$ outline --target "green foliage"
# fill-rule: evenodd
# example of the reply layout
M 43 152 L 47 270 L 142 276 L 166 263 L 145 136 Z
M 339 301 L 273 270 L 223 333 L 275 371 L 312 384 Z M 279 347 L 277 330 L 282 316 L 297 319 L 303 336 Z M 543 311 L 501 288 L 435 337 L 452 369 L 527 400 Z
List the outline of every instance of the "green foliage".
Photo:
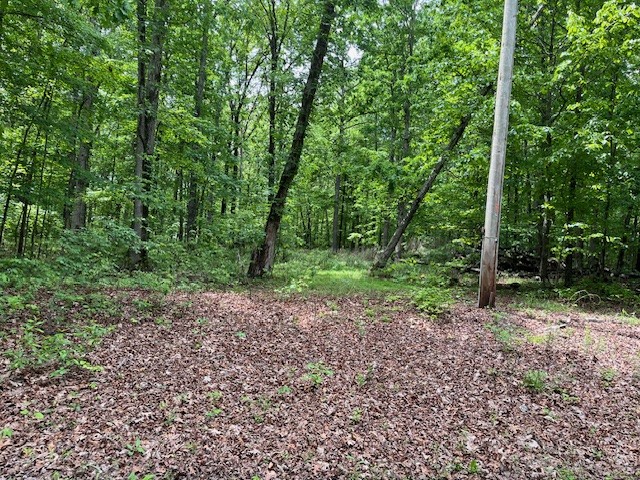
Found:
M 514 351 L 516 347 L 522 340 L 523 333 L 522 330 L 505 322 L 498 316 L 495 321 L 491 323 L 485 324 L 485 328 L 490 331 L 501 345 L 502 349 L 506 352 L 510 352 Z
M 292 393 L 292 389 L 288 386 L 285 385 L 278 388 L 277 393 L 279 395 L 289 395 Z
M 418 309 L 428 315 L 434 317 L 440 315 L 446 311 L 453 302 L 450 290 L 439 287 L 425 287 L 418 290 L 413 297 L 413 301 Z
M 45 368 L 51 371 L 49 376 L 56 377 L 61 376 L 67 373 L 73 368 L 79 368 L 91 371 L 100 371 L 101 367 L 90 363 L 86 358 L 89 351 L 100 343 L 103 337 L 113 329 L 94 324 L 90 324 L 79 327 L 73 331 L 65 333 L 61 332 L 50 334 L 46 334 L 44 330 L 44 322 L 30 319 L 21 328 L 15 347 L 6 351 L 5 355 L 10 361 L 11 369 L 38 368 Z
M 548 375 L 546 371 L 540 370 L 529 370 L 524 373 L 522 381 L 523 385 L 527 388 L 533 391 L 537 392 L 541 392 L 546 389 L 547 385 L 547 381 Z
M 356 424 L 361 422 L 362 421 L 363 413 L 364 413 L 362 408 L 358 407 L 356 407 L 352 412 L 349 418 L 350 418 L 351 422 Z
M 143 455 L 146 453 L 146 449 L 144 448 L 140 439 L 136 438 L 133 444 L 127 444 L 126 446 L 127 454 L 130 456 L 139 455 Z
M 606 387 L 608 387 L 612 384 L 614 380 L 618 375 L 617 371 L 613 368 L 604 368 L 600 373 L 601 380 Z
M 317 362 L 311 362 L 306 365 L 304 369 L 308 372 L 300 378 L 304 382 L 310 383 L 312 387 L 316 387 L 322 384 L 326 378 L 333 376 L 334 372 L 327 366 L 321 361 Z

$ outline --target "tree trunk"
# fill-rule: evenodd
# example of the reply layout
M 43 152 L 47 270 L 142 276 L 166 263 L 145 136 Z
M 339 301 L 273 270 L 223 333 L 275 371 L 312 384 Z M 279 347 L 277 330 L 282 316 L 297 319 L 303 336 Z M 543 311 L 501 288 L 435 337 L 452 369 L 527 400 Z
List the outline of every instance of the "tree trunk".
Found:
M 339 226 L 340 219 L 339 218 L 341 198 L 341 180 L 342 178 L 340 174 L 337 174 L 335 179 L 334 198 L 333 215 L 332 246 L 332 250 L 334 253 L 338 251 L 340 247 Z
M 270 210 L 265 227 L 265 237 L 261 245 L 254 250 L 248 272 L 249 277 L 260 277 L 272 269 L 275 256 L 275 251 L 277 236 L 289 190 L 298 170 L 308 124 L 324 60 L 327 50 L 331 27 L 335 14 L 335 5 L 333 0 L 327 0 L 324 5 L 324 10 L 310 67 L 309 74 L 303 93 L 301 106 L 298 116 L 290 152 L 281 177 L 278 190 L 271 204 Z
M 207 78 L 206 72 L 209 47 L 209 14 L 210 2 L 205 2 L 204 22 L 201 41 L 201 48 L 199 58 L 199 66 L 195 84 L 196 88 L 195 95 L 195 106 L 194 117 L 199 118 L 203 116 L 203 110 L 205 89 Z M 195 238 L 197 231 L 196 226 L 199 208 L 198 203 L 198 177 L 193 168 L 189 176 L 189 183 L 187 209 L 186 230 L 185 235 L 187 242 Z M 196 145 L 194 148 L 198 153 L 195 159 L 196 162 L 200 161 L 200 147 Z
M 21 142 L 17 152 L 15 162 L 9 179 L 3 211 L 2 219 L 0 222 L 0 246 L 2 245 L 11 202 L 13 194 L 14 184 L 18 174 L 19 168 L 21 165 L 20 161 L 26 149 L 29 135 L 31 130 L 35 123 L 34 118 L 25 128 Z M 53 93 L 51 87 L 46 87 L 41 98 L 37 108 L 34 114 L 38 115 L 41 107 L 44 113 L 44 118 L 48 119 L 49 110 L 52 101 Z
M 81 229 L 86 226 L 86 220 L 87 208 L 84 196 L 89 184 L 89 174 L 90 170 L 89 163 L 92 146 L 93 124 L 92 120 L 93 114 L 93 104 L 98 91 L 98 87 L 92 84 L 84 90 L 78 113 L 78 123 L 76 137 L 79 142 L 78 150 L 75 155 L 74 163 L 70 177 L 69 188 L 73 203 L 66 226 L 72 230 Z
M 149 210 L 147 197 L 150 193 L 152 180 L 151 161 L 155 151 L 155 146 L 162 65 L 163 47 L 167 29 L 166 23 L 169 0 L 156 0 L 151 22 L 148 21 L 147 0 L 138 0 L 137 5 L 138 37 L 138 90 L 137 95 L 138 111 L 137 130 L 134 153 L 135 159 L 136 193 L 134 199 L 134 215 L 133 230 L 141 241 L 140 249 L 130 251 L 130 260 L 133 268 L 149 269 L 146 243 L 149 238 L 148 222 Z M 148 22 L 152 26 L 151 41 L 148 42 L 147 26 Z
M 624 218 L 624 224 L 623 234 L 621 240 L 621 244 L 619 248 L 618 256 L 616 264 L 616 274 L 619 275 L 621 274 L 624 267 L 624 262 L 625 252 L 628 247 L 629 237 L 629 229 L 631 222 L 633 207 L 630 205 Z
M 462 138 L 471 118 L 471 113 L 461 119 L 442 155 L 440 157 L 412 203 L 408 212 L 400 222 L 386 247 L 376 255 L 372 267 L 372 271 L 383 269 L 391 256 L 394 252 L 404 233 L 413 218 L 425 196 L 431 189 L 438 175 L 444 167 L 448 158 L 448 154 L 454 149 Z

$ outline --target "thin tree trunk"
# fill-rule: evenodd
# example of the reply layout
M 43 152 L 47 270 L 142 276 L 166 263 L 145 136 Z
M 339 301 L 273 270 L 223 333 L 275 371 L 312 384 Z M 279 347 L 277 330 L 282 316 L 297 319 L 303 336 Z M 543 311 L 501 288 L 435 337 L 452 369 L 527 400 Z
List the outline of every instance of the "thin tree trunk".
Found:
M 339 234 L 340 233 L 339 226 L 340 219 L 339 216 L 340 212 L 341 196 L 341 183 L 342 177 L 339 173 L 335 178 L 334 197 L 333 215 L 332 246 L 332 250 L 334 253 L 338 251 L 340 247 Z
M 135 175 L 137 183 L 134 201 L 134 217 L 133 230 L 141 241 L 140 249 L 130 251 L 130 260 L 133 267 L 141 269 L 149 269 L 146 243 L 149 238 L 148 219 L 149 215 L 148 196 L 151 191 L 152 174 L 151 169 L 151 161 L 154 154 L 157 129 L 157 118 L 162 68 L 163 47 L 167 29 L 166 21 L 168 8 L 168 0 L 156 0 L 151 22 L 152 30 L 149 44 L 147 28 L 149 22 L 147 8 L 147 0 L 138 0 L 137 5 L 138 37 L 138 87 L 137 100 L 139 109 L 135 147 Z
M 203 114 L 204 97 L 207 78 L 206 72 L 209 46 L 209 11 L 210 3 L 205 1 L 205 17 L 202 34 L 198 73 L 196 79 L 195 108 L 194 117 L 201 118 Z M 198 178 L 193 168 L 189 176 L 189 182 L 186 227 L 186 240 L 189 241 L 196 237 L 197 230 L 196 224 L 199 210 L 198 199 Z M 193 147 L 200 153 L 200 146 Z M 198 154 L 195 161 L 199 161 L 200 157 Z
M 396 230 L 384 250 L 380 251 L 376 256 L 372 265 L 372 271 L 383 269 L 394 252 L 404 233 L 413 218 L 426 195 L 431 189 L 437 177 L 447 162 L 450 153 L 458 144 L 463 137 L 465 131 L 471 119 L 471 113 L 461 119 L 450 140 L 444 151 L 433 168 L 429 176 L 422 186 L 416 197 L 413 201 L 407 213 L 397 226 Z
M 0 246 L 2 245 L 10 206 L 13 194 L 13 188 L 19 169 L 22 156 L 26 148 L 29 134 L 35 122 L 32 120 L 25 128 L 20 146 L 17 152 L 14 167 L 9 178 L 8 187 L 5 200 L 2 219 L 0 222 Z M 44 88 L 43 94 L 36 110 L 36 115 L 41 108 L 43 109 L 45 119 L 48 118 L 49 109 L 51 105 L 52 97 L 52 89 L 48 86 Z
M 93 118 L 93 105 L 95 97 L 98 92 L 98 87 L 92 84 L 87 88 L 83 94 L 78 116 L 78 134 L 80 144 L 76 153 L 70 179 L 70 190 L 73 200 L 73 206 L 69 216 L 68 227 L 71 229 L 81 229 L 86 227 L 87 206 L 84 197 L 89 184 L 89 177 L 90 168 L 89 163 L 92 146 L 92 142 L 91 138 L 87 138 L 88 132 L 93 132 L 92 116 Z
M 265 227 L 265 236 L 261 245 L 254 250 L 248 272 L 249 277 L 260 277 L 272 269 L 275 256 L 275 250 L 278 232 L 284 211 L 288 192 L 298 171 L 307 128 L 327 49 L 332 23 L 335 16 L 335 5 L 333 0 L 327 0 L 324 5 L 324 10 L 310 67 L 308 79 L 304 88 L 301 106 L 289 155 L 281 177 L 278 190 L 273 200 Z
M 621 244 L 619 248 L 618 256 L 616 264 L 616 274 L 619 275 L 621 274 L 624 267 L 625 252 L 628 247 L 629 237 L 629 230 L 633 209 L 634 208 L 630 205 L 627 210 L 624 220 L 623 225 L 624 225 L 623 234 L 621 240 Z

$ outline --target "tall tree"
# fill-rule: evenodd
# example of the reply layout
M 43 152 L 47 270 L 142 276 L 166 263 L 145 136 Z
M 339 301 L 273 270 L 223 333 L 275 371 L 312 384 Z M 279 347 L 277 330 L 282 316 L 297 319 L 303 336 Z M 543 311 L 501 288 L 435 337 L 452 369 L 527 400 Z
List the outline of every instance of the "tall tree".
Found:
M 260 277 L 272 269 L 274 260 L 278 232 L 282 218 L 289 190 L 298 171 L 307 129 L 309 122 L 315 96 L 318 86 L 324 60 L 327 51 L 331 28 L 335 15 L 335 3 L 331 0 L 325 1 L 315 46 L 310 65 L 308 77 L 305 86 L 292 143 L 287 161 L 280 179 L 278 190 L 272 202 L 265 227 L 265 236 L 261 244 L 254 250 L 248 272 L 249 277 Z
M 149 16 L 149 0 L 137 0 L 138 68 L 138 86 L 137 94 L 138 116 L 134 151 L 135 161 L 136 193 L 134 199 L 134 219 L 133 228 L 141 243 L 140 247 L 129 252 L 132 267 L 145 269 L 149 268 L 147 247 L 146 243 L 149 238 L 148 220 L 149 214 L 148 196 L 151 190 L 152 174 L 152 160 L 155 150 L 162 69 L 163 49 L 167 28 L 169 0 L 155 0 L 151 16 Z

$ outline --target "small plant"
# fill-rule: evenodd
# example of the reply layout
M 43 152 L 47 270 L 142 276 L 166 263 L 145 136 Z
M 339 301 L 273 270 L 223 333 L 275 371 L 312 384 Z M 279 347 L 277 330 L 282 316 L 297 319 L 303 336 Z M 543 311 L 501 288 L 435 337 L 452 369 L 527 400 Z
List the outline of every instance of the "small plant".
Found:
M 243 340 L 247 338 L 247 334 L 243 331 L 239 331 L 234 334 L 234 335 L 238 338 Z
M 20 411 L 21 414 L 25 416 L 30 416 L 34 418 L 36 420 L 40 421 L 44 419 L 44 415 L 42 412 L 38 411 L 31 412 L 31 411 L 27 409 L 24 409 Z
M 173 323 L 165 318 L 166 317 L 161 316 L 154 319 L 154 323 L 159 326 L 164 327 L 171 328 L 172 324 Z
M 558 470 L 558 478 L 561 480 L 577 480 L 578 477 L 575 474 L 572 470 L 563 467 Z
M 207 393 L 207 397 L 213 402 L 217 402 L 221 400 L 223 396 L 223 394 L 222 392 L 218 390 L 214 390 L 214 391 Z
M 517 345 L 521 340 L 516 329 L 512 326 L 501 322 L 486 323 L 485 328 L 493 334 L 496 341 L 500 343 L 503 351 L 506 352 L 510 352 L 514 351 Z
M 311 383 L 312 386 L 316 387 L 323 383 L 326 378 L 333 376 L 334 372 L 330 369 L 321 361 L 319 362 L 312 362 L 307 364 L 305 368 L 307 372 L 302 378 L 303 381 Z
M 366 373 L 357 373 L 355 379 L 356 383 L 359 387 L 363 387 L 373 376 L 374 372 L 376 368 L 376 363 L 368 365 Z
M 134 472 L 132 472 L 127 478 L 127 480 L 155 480 L 156 476 L 152 474 L 147 474 L 142 477 L 140 477 Z
M 420 289 L 413 299 L 417 309 L 430 316 L 434 317 L 443 313 L 448 309 L 452 302 L 451 292 L 445 288 L 437 286 L 428 286 Z
M 138 311 L 143 312 L 152 310 L 153 306 L 152 302 L 146 299 L 139 299 L 135 298 L 137 299 L 133 299 L 132 303 Z
M 533 391 L 539 392 L 543 391 L 546 387 L 546 383 L 548 375 L 545 371 L 541 370 L 529 370 L 524 374 L 522 382 L 525 387 Z
M 205 416 L 208 418 L 211 418 L 219 416 L 223 411 L 221 408 L 214 408 L 207 412 L 206 412 Z
M 469 463 L 467 469 L 468 473 L 471 474 L 477 474 L 481 471 L 480 470 L 478 463 L 475 459 L 472 459 Z
M 289 395 L 292 393 L 292 389 L 288 386 L 285 385 L 278 388 L 277 393 L 279 395 Z
M 1 431 L 0 429 L 0 438 L 11 438 L 13 434 L 14 433 L 12 429 L 8 427 L 4 427 Z
M 127 444 L 126 447 L 127 453 L 129 456 L 133 456 L 135 454 L 143 455 L 147 452 L 146 451 L 142 445 L 140 438 L 136 438 L 134 442 L 134 444 Z
M 616 370 L 612 368 L 605 368 L 600 372 L 600 376 L 602 381 L 605 386 L 609 387 L 615 378 L 616 378 L 617 374 Z
M 358 407 L 354 409 L 349 418 L 354 423 L 360 423 L 362 419 L 363 415 L 363 409 Z
M 43 328 L 43 322 L 30 319 L 23 326 L 16 348 L 7 350 L 5 354 L 11 361 L 10 365 L 12 369 L 51 367 L 56 368 L 50 373 L 50 377 L 58 377 L 67 373 L 71 368 L 75 367 L 91 371 L 102 371 L 101 367 L 90 363 L 85 358 L 89 348 L 93 348 L 99 344 L 103 336 L 110 332 L 112 328 L 106 328 L 96 324 L 87 325 L 70 333 L 57 333 L 49 335 L 45 334 Z

